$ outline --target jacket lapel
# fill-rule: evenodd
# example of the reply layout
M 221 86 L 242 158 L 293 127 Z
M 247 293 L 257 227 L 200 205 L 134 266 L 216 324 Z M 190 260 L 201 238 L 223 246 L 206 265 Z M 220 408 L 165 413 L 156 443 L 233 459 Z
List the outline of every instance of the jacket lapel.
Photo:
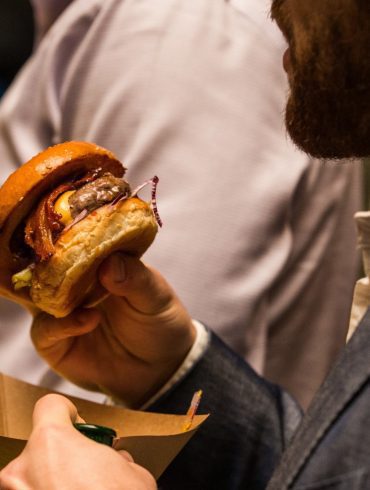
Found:
M 285 453 L 266 490 L 281 490 L 288 489 L 309 457 L 322 438 L 346 405 L 360 389 L 370 376 L 370 364 L 369 360 L 370 344 L 370 310 L 368 310 L 355 333 L 315 397 L 292 441 Z

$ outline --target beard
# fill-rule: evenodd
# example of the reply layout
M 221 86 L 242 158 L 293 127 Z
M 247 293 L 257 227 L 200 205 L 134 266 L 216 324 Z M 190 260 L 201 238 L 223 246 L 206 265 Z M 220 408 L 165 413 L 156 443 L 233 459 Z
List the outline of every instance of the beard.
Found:
M 358 158 L 370 156 L 370 89 L 351 89 L 339 89 L 335 86 L 320 87 L 303 79 L 300 83 L 295 82 L 287 102 L 285 120 L 288 133 L 295 144 L 301 149 L 313 157 L 333 159 L 344 158 Z
M 370 155 L 370 59 L 369 55 L 370 45 L 370 9 L 367 0 L 360 9 L 361 2 L 347 2 L 339 0 L 343 9 L 330 9 L 321 4 L 319 15 L 311 17 L 310 25 L 305 25 L 305 32 L 294 30 L 288 15 L 278 9 L 275 13 L 290 45 L 290 61 L 289 76 L 290 88 L 285 117 L 287 130 L 296 145 L 310 155 L 320 158 L 339 158 L 364 157 Z

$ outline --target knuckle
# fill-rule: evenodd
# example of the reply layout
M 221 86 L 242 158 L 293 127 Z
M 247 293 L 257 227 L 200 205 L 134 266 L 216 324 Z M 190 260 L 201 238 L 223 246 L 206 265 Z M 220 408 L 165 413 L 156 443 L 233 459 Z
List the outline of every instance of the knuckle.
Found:
M 11 462 L 4 468 L 0 471 L 0 490 L 6 490 L 14 488 L 16 488 L 11 485 L 11 483 L 14 479 L 16 475 L 15 472 L 16 474 L 15 466 L 17 465 L 18 459 L 19 458 L 16 459 Z

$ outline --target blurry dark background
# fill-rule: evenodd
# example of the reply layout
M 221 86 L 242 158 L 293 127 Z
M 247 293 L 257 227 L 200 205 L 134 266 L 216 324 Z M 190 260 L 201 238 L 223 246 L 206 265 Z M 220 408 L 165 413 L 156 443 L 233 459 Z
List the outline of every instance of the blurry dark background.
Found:
M 32 12 L 31 6 L 28 0 L 0 0 L 0 97 L 12 80 L 19 69 L 28 57 L 32 50 L 34 30 Z

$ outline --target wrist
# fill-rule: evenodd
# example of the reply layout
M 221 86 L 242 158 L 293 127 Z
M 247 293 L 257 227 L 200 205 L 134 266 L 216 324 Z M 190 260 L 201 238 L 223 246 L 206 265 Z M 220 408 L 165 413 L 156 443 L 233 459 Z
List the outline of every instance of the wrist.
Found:
M 183 365 L 197 340 L 198 334 L 198 329 L 190 318 L 186 329 L 184 328 L 182 332 L 177 332 L 168 348 L 169 355 L 166 359 L 162 358 L 158 363 L 152 363 L 151 372 L 155 374 L 155 378 L 151 384 L 150 388 L 143 394 L 130 400 L 130 408 L 135 409 L 141 409 L 149 405 L 151 400 L 157 397 L 158 393 L 162 393 L 163 388 L 173 379 L 176 374 Z
M 180 382 L 202 357 L 209 344 L 210 338 L 210 332 L 199 322 L 193 319 L 192 324 L 192 337 L 194 341 L 190 349 L 181 364 L 173 374 L 167 378 L 159 388 L 151 395 L 147 394 L 147 398 L 140 404 L 139 402 L 136 406 L 130 405 L 130 408 L 145 410 L 158 400 L 163 395 L 175 385 Z M 121 400 L 111 397 L 106 400 L 107 404 L 118 405 L 123 405 Z

